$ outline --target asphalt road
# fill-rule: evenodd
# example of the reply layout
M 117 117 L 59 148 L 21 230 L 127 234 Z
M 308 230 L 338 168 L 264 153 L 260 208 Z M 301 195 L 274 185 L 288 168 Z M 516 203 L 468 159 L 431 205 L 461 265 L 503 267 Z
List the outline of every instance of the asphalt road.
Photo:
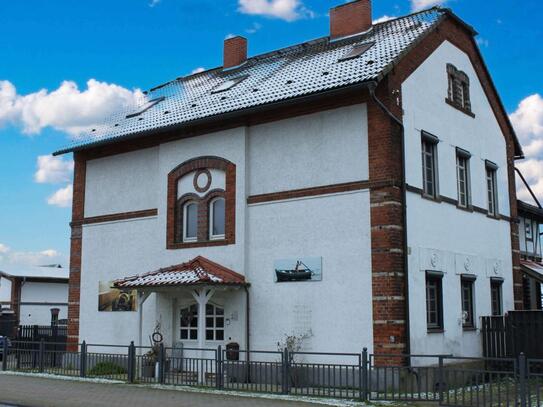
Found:
M 310 407 L 316 404 L 302 402 L 233 396 L 220 394 L 209 394 L 147 388 L 118 384 L 105 384 L 88 382 L 60 380 L 37 377 L 0 375 L 0 405 L 27 407 L 108 407 L 123 406 L 138 407 L 142 406 L 179 407 L 210 407 L 214 406 L 237 407 L 289 407 L 293 406 Z

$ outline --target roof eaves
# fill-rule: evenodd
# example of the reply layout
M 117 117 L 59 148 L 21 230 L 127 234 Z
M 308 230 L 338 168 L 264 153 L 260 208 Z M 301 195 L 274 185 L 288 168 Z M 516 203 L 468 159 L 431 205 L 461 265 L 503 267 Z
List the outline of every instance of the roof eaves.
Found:
M 309 94 L 283 99 L 275 102 L 262 104 L 247 108 L 243 108 L 224 113 L 217 114 L 186 122 L 150 129 L 145 131 L 132 133 L 112 138 L 103 138 L 95 142 L 91 142 L 86 144 L 70 147 L 55 151 L 52 155 L 55 156 L 81 151 L 125 141 L 174 131 L 178 131 L 200 125 L 203 125 L 221 120 L 225 121 L 242 117 L 276 108 L 309 101 L 330 95 L 335 95 L 343 92 L 360 88 L 366 88 L 368 83 L 372 82 L 376 79 L 369 80 L 334 88 L 327 89 L 323 91 L 314 92 Z

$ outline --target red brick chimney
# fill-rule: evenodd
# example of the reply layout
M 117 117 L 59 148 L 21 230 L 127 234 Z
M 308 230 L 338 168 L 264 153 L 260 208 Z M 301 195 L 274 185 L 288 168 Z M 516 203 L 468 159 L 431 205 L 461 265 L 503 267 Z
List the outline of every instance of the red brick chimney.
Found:
M 229 68 L 237 66 L 243 64 L 247 59 L 247 39 L 243 37 L 239 36 L 234 37 L 225 39 L 224 44 L 224 59 L 223 68 Z
M 372 27 L 372 21 L 371 0 L 356 0 L 330 9 L 330 37 L 333 39 L 352 35 L 366 31 Z

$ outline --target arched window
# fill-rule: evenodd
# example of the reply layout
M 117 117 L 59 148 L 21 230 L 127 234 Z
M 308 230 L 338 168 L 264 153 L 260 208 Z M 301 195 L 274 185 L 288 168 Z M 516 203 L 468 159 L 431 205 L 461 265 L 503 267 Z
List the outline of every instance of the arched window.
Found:
M 187 202 L 183 207 L 183 242 L 192 242 L 197 241 L 198 221 L 198 204 L 195 202 Z
M 225 239 L 225 198 L 219 197 L 214 199 L 210 202 L 209 209 L 209 235 L 211 240 L 221 239 Z

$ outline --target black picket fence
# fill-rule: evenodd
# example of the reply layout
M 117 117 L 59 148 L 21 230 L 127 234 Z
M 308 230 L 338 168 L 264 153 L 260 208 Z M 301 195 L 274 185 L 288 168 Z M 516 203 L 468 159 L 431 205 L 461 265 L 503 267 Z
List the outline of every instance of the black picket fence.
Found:
M 215 389 L 349 399 L 438 403 L 443 406 L 522 406 L 543 405 L 543 360 L 527 359 L 523 354 L 516 358 L 465 358 L 448 355 L 399 355 L 369 354 L 365 349 L 360 353 L 306 352 L 225 350 L 221 346 L 214 348 L 167 347 L 163 346 L 149 347 L 89 344 L 82 342 L 75 351 L 61 350 L 42 340 L 34 343 L 32 348 L 28 348 L 28 342 L 13 341 L 9 349 L 6 343 L 0 351 L 2 370 L 49 374 L 75 377 L 102 378 L 129 383 L 143 383 L 214 388 Z

